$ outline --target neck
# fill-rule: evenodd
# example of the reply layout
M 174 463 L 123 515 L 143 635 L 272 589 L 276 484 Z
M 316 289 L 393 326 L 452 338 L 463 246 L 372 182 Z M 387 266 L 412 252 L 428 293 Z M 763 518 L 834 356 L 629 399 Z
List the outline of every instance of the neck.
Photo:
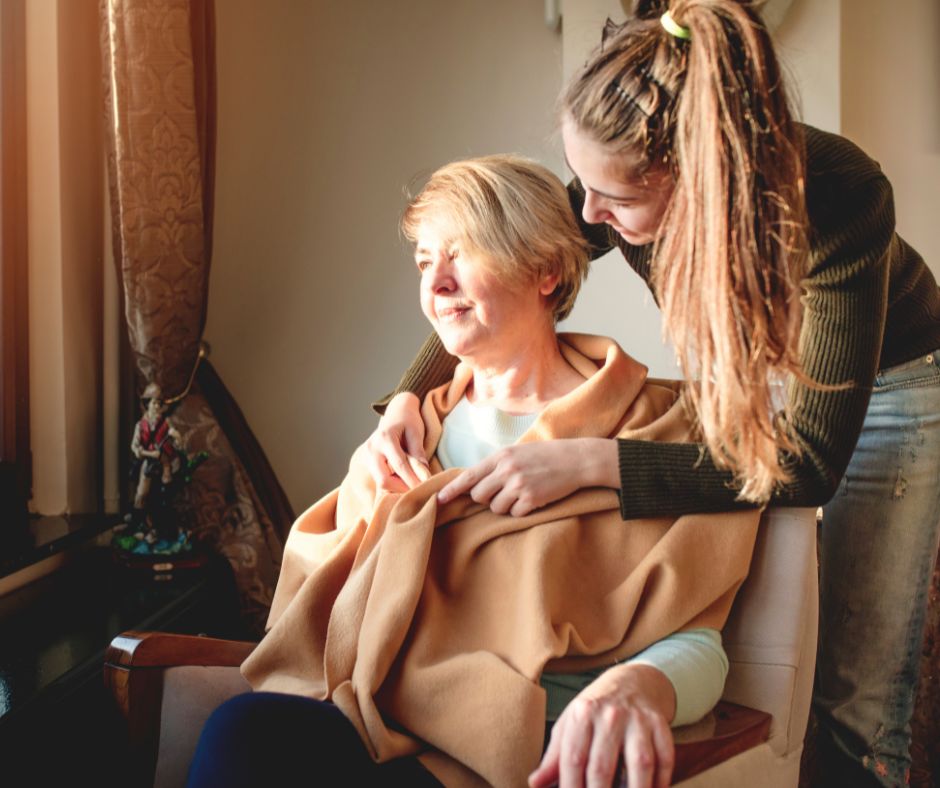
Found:
M 475 404 L 488 404 L 510 414 L 520 414 L 540 412 L 552 401 L 568 393 L 584 380 L 566 361 L 561 354 L 554 330 L 538 336 L 536 340 L 519 347 L 501 352 L 498 358 L 480 361 L 471 358 L 465 359 L 473 371 L 473 379 L 467 390 L 467 398 Z

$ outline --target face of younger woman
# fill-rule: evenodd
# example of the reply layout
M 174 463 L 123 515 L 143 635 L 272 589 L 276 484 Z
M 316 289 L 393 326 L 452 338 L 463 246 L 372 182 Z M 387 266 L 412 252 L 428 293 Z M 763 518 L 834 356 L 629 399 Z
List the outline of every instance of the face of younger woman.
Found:
M 650 172 L 640 179 L 630 181 L 623 175 L 631 170 L 630 161 L 625 155 L 611 153 L 605 147 L 582 132 L 567 118 L 562 125 L 562 135 L 566 159 L 571 170 L 580 180 L 585 192 L 585 199 L 582 214 L 585 221 L 592 224 L 607 223 L 629 243 L 635 245 L 649 244 L 656 239 L 662 219 L 673 189 L 672 177 L 666 172 Z

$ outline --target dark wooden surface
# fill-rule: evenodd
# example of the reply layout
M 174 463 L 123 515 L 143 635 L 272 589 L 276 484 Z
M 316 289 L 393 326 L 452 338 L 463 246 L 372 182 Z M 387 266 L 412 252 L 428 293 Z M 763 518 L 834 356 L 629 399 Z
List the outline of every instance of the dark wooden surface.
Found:
M 22 529 L 0 529 L 0 577 L 5 577 L 49 557 L 72 549 L 90 541 L 100 533 L 113 527 L 120 521 L 117 515 L 74 514 L 58 516 L 30 516 Z
M 692 726 L 676 730 L 675 765 L 672 781 L 677 783 L 762 743 L 769 738 L 772 715 L 765 712 L 721 701 L 704 720 Z
M 131 784 L 125 779 L 134 759 L 122 718 L 104 684 L 102 673 L 106 650 L 114 637 L 125 630 L 137 628 L 242 639 L 248 637 L 239 615 L 237 594 L 228 561 L 216 555 L 202 570 L 174 573 L 162 580 L 153 580 L 153 572 L 131 571 L 113 562 L 109 548 L 92 547 L 81 552 L 67 568 L 0 598 L 0 760 L 5 769 L 0 784 L 11 787 L 78 783 L 100 786 Z

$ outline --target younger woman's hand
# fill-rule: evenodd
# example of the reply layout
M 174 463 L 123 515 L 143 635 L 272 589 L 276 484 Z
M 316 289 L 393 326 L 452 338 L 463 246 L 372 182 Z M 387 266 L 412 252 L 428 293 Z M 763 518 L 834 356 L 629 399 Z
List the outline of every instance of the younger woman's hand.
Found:
M 553 727 L 549 745 L 538 767 L 529 777 L 529 788 L 547 788 L 556 784 L 561 788 L 609 788 L 617 775 L 622 762 L 628 788 L 665 788 L 669 785 L 674 763 L 674 745 L 669 723 L 675 713 L 675 691 L 665 675 L 651 666 L 626 664 L 612 667 L 581 692 L 566 708 Z
M 376 429 L 365 443 L 367 463 L 369 471 L 379 489 L 394 492 L 406 492 L 431 476 L 423 446 L 425 427 L 420 414 L 420 404 L 416 395 L 408 392 L 402 392 L 391 399 Z
M 439 502 L 444 504 L 467 492 L 474 501 L 487 505 L 495 513 L 523 516 L 536 509 L 558 500 L 584 487 L 603 486 L 618 488 L 620 484 L 616 440 L 601 438 L 579 438 L 520 443 L 501 449 L 474 466 L 463 471 L 437 494 Z

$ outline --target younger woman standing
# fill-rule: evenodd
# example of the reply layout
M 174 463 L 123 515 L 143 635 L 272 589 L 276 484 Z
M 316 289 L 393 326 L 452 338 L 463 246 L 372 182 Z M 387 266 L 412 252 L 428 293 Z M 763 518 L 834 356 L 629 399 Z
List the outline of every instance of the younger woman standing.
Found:
M 443 501 L 465 492 L 500 513 L 523 514 L 588 485 L 619 488 L 624 518 L 759 505 L 825 506 L 821 543 L 821 617 L 815 704 L 827 785 L 898 785 L 906 781 L 911 718 L 928 583 L 937 553 L 940 500 L 940 290 L 921 257 L 896 234 L 891 186 L 874 161 L 846 139 L 796 123 L 791 113 L 770 39 L 751 3 L 741 0 L 644 0 L 626 25 L 606 31 L 605 40 L 566 88 L 560 101 L 566 158 L 576 177 L 568 190 L 597 256 L 615 246 L 650 287 L 663 312 L 664 325 L 686 376 L 700 381 L 695 405 L 705 438 L 703 446 L 577 439 L 507 447 L 465 472 L 440 493 Z M 453 361 L 433 338 L 422 349 L 369 441 L 375 478 L 390 485 L 417 481 L 405 455 L 421 458 L 421 428 L 415 402 L 452 370 Z M 589 773 L 592 740 L 623 741 L 624 723 L 601 702 L 583 714 L 583 726 L 566 726 L 564 741 L 553 742 L 534 782 L 580 762 Z

